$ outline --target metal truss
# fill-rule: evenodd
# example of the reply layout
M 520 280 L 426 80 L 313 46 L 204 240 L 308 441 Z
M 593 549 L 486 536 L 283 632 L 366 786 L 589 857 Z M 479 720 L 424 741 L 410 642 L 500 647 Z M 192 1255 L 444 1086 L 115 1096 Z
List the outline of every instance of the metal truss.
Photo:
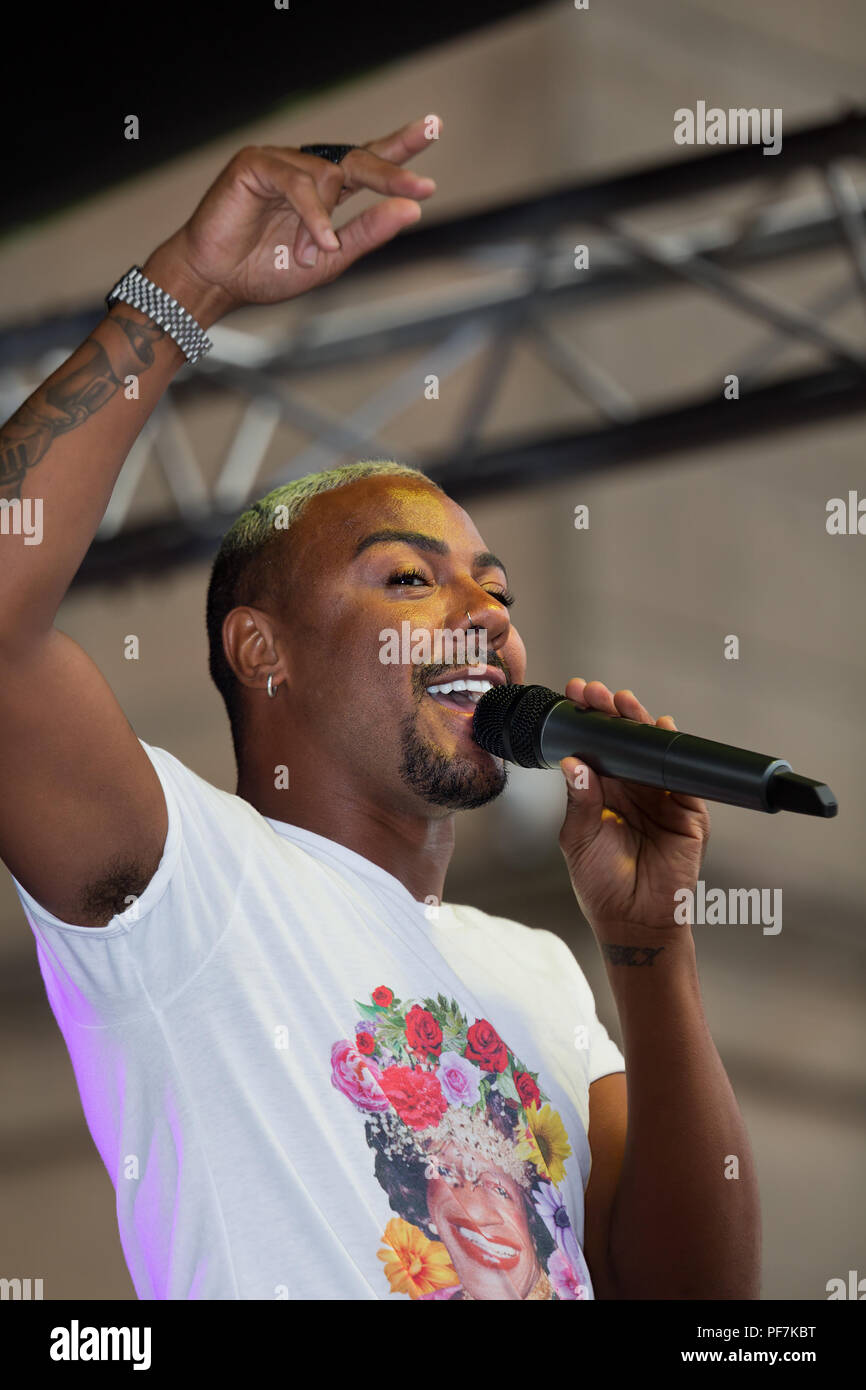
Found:
M 866 307 L 866 229 L 864 201 L 853 173 L 866 174 L 866 117 L 858 113 L 787 137 L 781 154 L 767 159 L 759 146 L 737 147 L 592 184 L 580 184 L 415 231 L 352 269 L 353 292 L 367 274 L 393 272 L 413 289 L 340 308 L 323 307 L 289 337 L 265 338 L 222 324 L 211 330 L 215 350 L 195 369 L 183 369 L 155 411 L 125 463 L 102 525 L 78 576 L 80 581 L 100 582 L 143 571 L 157 571 L 211 552 L 218 537 L 249 499 L 272 487 L 350 457 L 390 456 L 379 434 L 419 398 L 420 382 L 433 373 L 442 382 L 472 364 L 481 366 L 454 438 L 435 455 L 400 450 L 459 498 L 623 464 L 866 410 L 866 348 L 839 336 L 826 321 L 855 297 Z M 670 291 L 672 284 L 696 287 L 708 297 L 707 339 L 712 340 L 712 305 L 719 302 L 767 328 L 767 337 L 738 363 L 724 362 L 704 396 L 648 410 L 562 329 L 565 312 Z M 598 417 L 592 428 L 549 434 L 537 430 L 492 446 L 482 435 L 516 345 L 529 350 Z M 32 389 L 101 318 L 94 310 L 10 329 L 0 335 L 0 404 L 9 414 Z M 216 477 L 207 480 L 185 424 L 186 406 L 196 397 L 226 390 L 247 403 Z M 805 307 L 794 307 L 755 283 L 755 270 L 815 250 L 832 252 L 840 262 L 840 281 Z M 347 415 L 312 404 L 300 392 L 302 382 L 359 363 L 403 355 L 408 363 Z M 755 181 L 758 191 L 752 210 L 650 235 L 623 219 L 670 202 L 694 211 L 696 198 Z M 130 517 L 134 496 L 145 469 L 159 467 L 171 493 L 172 509 L 144 526 Z M 260 476 L 265 455 L 283 423 L 306 434 L 309 442 L 266 479 Z M 818 351 L 826 364 L 805 374 L 767 377 L 792 342 Z M 575 270 L 573 250 L 575 226 L 591 227 L 591 268 Z M 817 192 L 784 195 L 783 185 L 805 168 L 819 172 Z M 734 372 L 741 393 L 735 410 L 722 398 L 721 379 Z M 442 289 L 441 264 L 459 269 L 451 289 Z M 441 263 L 434 293 L 423 293 L 433 261 Z

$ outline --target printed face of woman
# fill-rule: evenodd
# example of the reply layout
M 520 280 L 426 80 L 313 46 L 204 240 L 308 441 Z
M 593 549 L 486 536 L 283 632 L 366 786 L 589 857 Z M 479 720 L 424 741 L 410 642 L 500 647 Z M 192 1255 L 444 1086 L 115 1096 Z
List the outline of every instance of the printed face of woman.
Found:
M 539 1276 L 539 1267 L 534 1244 L 529 1231 L 522 1189 L 512 1178 L 490 1162 L 449 1142 L 430 1156 L 440 1173 L 427 1182 L 428 1213 L 447 1249 L 461 1283 L 476 1300 L 525 1299 Z

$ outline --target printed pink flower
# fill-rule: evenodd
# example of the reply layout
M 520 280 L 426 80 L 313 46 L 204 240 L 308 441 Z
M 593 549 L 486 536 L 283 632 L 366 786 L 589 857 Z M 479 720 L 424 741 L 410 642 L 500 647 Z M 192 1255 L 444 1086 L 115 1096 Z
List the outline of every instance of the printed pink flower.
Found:
M 589 1288 L 581 1281 L 571 1265 L 558 1248 L 550 1258 L 548 1265 L 548 1273 L 555 1292 L 560 1300 L 589 1300 Z
M 403 1066 L 390 1066 L 381 1073 L 380 1081 L 381 1089 L 389 1099 L 401 1120 L 412 1128 L 419 1130 L 438 1123 L 448 1107 L 436 1074 Z
M 467 1060 L 454 1052 L 449 1051 L 441 1054 L 439 1065 L 436 1072 L 447 1100 L 452 1104 L 458 1105 L 471 1106 L 477 1103 L 480 1096 L 480 1080 L 478 1068 Z
M 331 1052 L 332 1083 L 336 1089 L 345 1095 L 360 1109 L 378 1112 L 389 1109 L 389 1098 L 383 1093 L 380 1083 L 380 1069 L 373 1060 L 362 1055 L 356 1046 L 344 1039 L 333 1044 Z

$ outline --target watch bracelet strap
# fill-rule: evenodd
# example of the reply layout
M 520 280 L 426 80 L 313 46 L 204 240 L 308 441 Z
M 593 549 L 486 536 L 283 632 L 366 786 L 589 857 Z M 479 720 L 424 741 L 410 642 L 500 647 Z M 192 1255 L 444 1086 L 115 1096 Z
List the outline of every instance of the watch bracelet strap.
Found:
M 169 334 L 190 362 L 196 362 L 213 348 L 213 344 L 192 316 L 170 295 L 145 276 L 140 266 L 133 266 L 117 283 L 105 298 L 109 309 L 118 301 L 129 304 L 143 313 Z

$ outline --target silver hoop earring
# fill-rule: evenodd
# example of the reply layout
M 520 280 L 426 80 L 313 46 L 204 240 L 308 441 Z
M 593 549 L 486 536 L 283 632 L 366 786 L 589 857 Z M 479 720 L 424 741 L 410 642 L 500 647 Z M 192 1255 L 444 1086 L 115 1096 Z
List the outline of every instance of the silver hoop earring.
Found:
M 470 628 L 474 626 L 471 616 L 468 610 L 465 609 Z
M 269 697 L 272 698 L 277 694 L 277 689 L 273 684 L 273 674 L 269 674 L 267 684 L 267 692 Z

